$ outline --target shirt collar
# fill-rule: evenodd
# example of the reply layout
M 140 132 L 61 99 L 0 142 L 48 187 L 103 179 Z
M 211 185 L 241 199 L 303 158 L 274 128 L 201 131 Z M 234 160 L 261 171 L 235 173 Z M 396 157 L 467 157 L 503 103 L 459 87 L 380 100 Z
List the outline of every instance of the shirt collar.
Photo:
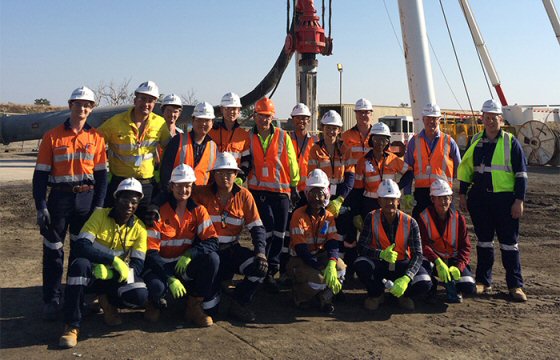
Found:
M 64 126 L 65 130 L 71 130 L 70 119 L 71 118 L 67 118 L 65 122 L 64 121 Z M 87 131 L 89 131 L 92 127 L 86 122 L 83 127 L 82 130 Z
M 311 211 L 311 209 L 307 204 L 305 210 L 306 214 L 310 217 L 313 215 Z M 319 216 L 324 216 L 326 212 L 326 209 L 323 207 L 322 207 L 319 212 Z

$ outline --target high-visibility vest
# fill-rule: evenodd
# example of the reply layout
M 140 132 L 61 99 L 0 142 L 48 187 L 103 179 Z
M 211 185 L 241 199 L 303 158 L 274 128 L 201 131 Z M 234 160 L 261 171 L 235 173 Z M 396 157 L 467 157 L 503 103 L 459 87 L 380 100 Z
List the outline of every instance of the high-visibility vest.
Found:
M 451 137 L 440 131 L 440 138 L 431 153 L 428 142 L 422 137 L 415 135 L 414 168 L 415 188 L 429 188 L 435 180 L 440 179 L 448 182 L 452 188 L 453 182 L 453 178 L 454 164 L 451 155 Z
M 166 122 L 161 116 L 151 113 L 146 121 L 145 128 L 141 134 L 132 119 L 132 109 L 116 115 L 107 120 L 97 129 L 105 138 L 108 149 L 109 170 L 113 174 L 120 177 L 133 177 L 143 179 L 154 177 L 155 166 L 157 157 L 157 146 L 166 147 L 171 137 Z
M 328 177 L 331 185 L 336 185 L 344 182 L 344 176 L 345 172 L 354 172 L 355 167 L 351 165 L 352 161 L 349 150 L 343 154 L 344 148 L 340 143 L 337 149 L 341 151 L 335 151 L 335 157 L 332 158 L 324 145 L 323 141 L 317 142 L 319 143 L 314 144 L 310 151 L 308 166 L 308 171 L 310 172 L 318 168 L 324 171 Z
M 208 185 L 201 188 L 195 193 L 193 193 L 193 198 L 197 204 L 204 206 L 207 210 L 214 226 L 220 244 L 232 243 L 238 241 L 245 224 L 249 230 L 256 226 L 263 226 L 255 201 L 251 193 L 247 189 L 234 185 L 233 196 L 228 202 L 225 207 L 222 206 L 213 189 L 215 185 Z
M 193 246 L 195 239 L 205 241 L 211 238 L 218 238 L 209 215 L 204 207 L 189 201 L 190 204 L 195 204 L 190 209 L 188 204 L 183 218 L 183 222 L 180 222 L 175 211 L 171 206 L 169 202 L 165 203 L 160 209 L 160 218 L 148 232 L 148 250 L 157 250 L 166 263 L 177 261 L 185 252 Z
M 334 216 L 330 212 L 326 211 L 324 215 L 319 217 L 310 217 L 306 210 L 308 206 L 306 205 L 295 210 L 290 221 L 290 255 L 297 256 L 295 247 L 300 244 L 306 244 L 309 252 L 314 255 L 323 250 L 328 240 L 334 240 L 341 241 L 341 237 L 337 232 Z
M 357 189 L 364 189 L 363 196 L 370 198 L 378 198 L 377 191 L 380 184 L 383 179 L 390 179 L 396 181 L 396 173 L 404 174 L 408 169 L 408 164 L 401 158 L 392 153 L 387 152 L 386 155 L 379 164 L 373 157 L 371 158 L 364 157 L 359 160 L 356 169 L 354 188 Z
M 194 154 L 193 145 L 190 133 L 184 134 L 179 133 L 179 151 L 177 152 L 173 168 L 177 167 L 181 164 L 186 164 L 193 168 L 196 178 L 195 185 L 206 185 L 208 182 L 210 174 L 210 170 L 214 167 L 217 153 L 216 144 L 211 140 L 207 142 L 202 156 L 199 162 L 195 166 L 194 161 Z
M 394 251 L 398 252 L 398 256 L 397 260 L 401 261 L 406 259 L 410 259 L 410 251 L 408 243 L 408 239 L 410 234 L 412 217 L 399 210 L 398 215 L 399 222 L 396 234 Z M 382 209 L 372 211 L 372 220 L 371 225 L 372 229 L 372 239 L 371 246 L 372 248 L 382 250 L 388 247 L 392 244 L 385 231 L 382 224 Z
M 94 171 L 107 169 L 107 161 L 104 138 L 93 128 L 87 124 L 76 135 L 71 128 L 68 120 L 63 124 L 58 126 L 44 134 L 40 145 L 35 169 L 41 171 L 49 172 L 48 179 L 49 184 L 69 183 L 73 184 L 87 182 L 94 183 Z
M 240 165 L 242 157 L 250 155 L 249 146 L 249 133 L 245 130 L 237 125 L 231 130 L 227 130 L 224 126 L 220 125 L 210 130 L 209 135 L 216 144 L 219 152 L 229 152 L 236 159 L 238 167 Z
M 259 191 L 266 191 L 290 194 L 290 173 L 288 153 L 286 146 L 286 141 L 287 133 L 278 127 L 274 127 L 274 131 L 268 147 L 265 153 L 261 142 L 257 133 L 250 132 L 250 146 L 252 157 L 252 166 L 247 181 L 249 189 Z
M 308 133 L 305 138 L 301 149 L 300 149 L 295 132 L 290 133 L 290 134 L 298 162 L 299 169 L 300 175 L 300 180 L 297 187 L 297 191 L 304 191 L 308 173 L 311 171 L 308 168 L 308 163 L 310 155 L 310 151 L 313 146 L 318 140 L 317 136 L 313 136 Z
M 465 182 L 472 183 L 473 177 L 475 172 L 482 174 L 490 172 L 491 173 L 493 192 L 513 192 L 515 184 L 515 174 L 512 167 L 511 156 L 511 151 L 513 139 L 513 135 L 502 130 L 502 136 L 498 137 L 496 145 L 491 162 L 491 166 L 486 166 L 483 164 L 474 164 L 474 153 L 475 149 L 481 140 L 484 132 L 476 133 L 470 146 L 465 153 L 458 169 L 458 179 Z
M 420 215 L 421 220 L 424 224 L 427 230 L 429 239 L 421 239 L 427 244 L 429 244 L 433 251 L 441 258 L 446 259 L 455 258 L 458 254 L 459 215 L 457 211 L 451 208 L 450 211 L 449 217 L 444 234 L 440 234 L 435 221 L 427 207 Z
M 342 138 L 345 150 L 344 149 L 344 153 L 349 152 L 350 154 L 349 164 L 355 166 L 360 158 L 364 157 L 371 149 L 368 143 L 369 136 L 363 136 L 357 128 L 357 125 L 346 131 L 342 134 Z

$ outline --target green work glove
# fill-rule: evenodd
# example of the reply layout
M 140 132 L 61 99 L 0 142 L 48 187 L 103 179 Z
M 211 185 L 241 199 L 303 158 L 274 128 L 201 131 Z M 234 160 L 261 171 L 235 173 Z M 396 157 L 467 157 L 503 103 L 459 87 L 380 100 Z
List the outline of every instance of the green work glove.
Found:
M 335 295 L 343 288 L 338 278 L 338 273 L 336 267 L 336 260 L 329 260 L 323 274 L 327 287 L 331 289 Z
M 178 261 L 175 267 L 175 269 L 176 273 L 180 274 L 184 274 L 186 271 L 189 264 L 192 260 L 189 252 L 188 252 L 184 254 L 186 255 L 181 256 Z
M 182 297 L 186 295 L 186 290 L 181 281 L 174 277 L 170 277 L 167 282 L 171 293 L 174 299 L 177 299 Z
M 119 280 L 117 281 L 122 282 L 123 282 L 128 278 L 129 272 L 129 268 L 127 264 L 119 257 L 115 255 L 112 265 L 115 270 L 120 274 Z
M 398 298 L 402 296 L 408 287 L 409 282 L 410 283 L 411 279 L 409 276 L 405 275 L 394 281 L 394 284 L 390 291 L 392 295 L 393 295 Z
M 362 216 L 361 215 L 357 215 L 353 217 L 353 224 L 356 229 L 361 232 L 363 229 L 363 225 L 364 225 Z
M 415 206 L 415 202 L 414 198 L 412 194 L 408 194 L 403 196 L 401 202 L 401 206 L 403 211 L 408 212 L 412 211 L 413 207 Z
M 327 210 L 332 213 L 335 217 L 337 217 L 340 211 L 340 209 L 344 201 L 344 199 L 342 196 L 338 196 L 338 197 L 331 201 L 329 203 L 327 206 Z
M 107 280 L 112 279 L 114 274 L 113 273 L 112 269 L 108 268 L 106 265 L 102 264 L 95 264 L 92 271 L 95 278 L 101 280 Z
M 380 252 L 380 257 L 381 259 L 389 263 L 394 264 L 396 261 L 398 257 L 398 252 L 394 251 L 393 250 L 396 244 L 392 244 Z
M 438 278 L 445 283 L 449 282 L 451 280 L 448 266 L 440 259 L 442 258 L 437 258 L 435 261 L 436 269 L 438 274 Z
M 233 181 L 239 186 L 242 186 L 243 184 L 243 179 L 242 179 L 238 177 Z
M 451 276 L 455 281 L 459 280 L 461 276 L 461 272 L 460 271 L 457 267 L 453 266 L 450 266 L 449 268 L 449 272 Z

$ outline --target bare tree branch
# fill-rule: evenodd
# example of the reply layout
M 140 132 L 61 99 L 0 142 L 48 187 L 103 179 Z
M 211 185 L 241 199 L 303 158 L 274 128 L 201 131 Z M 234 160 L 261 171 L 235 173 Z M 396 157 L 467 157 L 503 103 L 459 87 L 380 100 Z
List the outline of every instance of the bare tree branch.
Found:
M 186 95 L 182 94 L 183 95 L 180 95 L 185 105 L 194 105 L 198 104 L 199 101 L 198 100 L 196 97 L 196 93 L 192 87 L 187 93 Z
M 96 93 L 98 98 L 99 105 L 104 105 L 113 106 L 120 105 L 129 104 L 133 103 L 134 93 L 128 89 L 131 81 L 131 77 L 123 80 L 121 84 L 115 84 L 113 80 L 112 80 L 107 84 L 101 81 L 97 87 Z

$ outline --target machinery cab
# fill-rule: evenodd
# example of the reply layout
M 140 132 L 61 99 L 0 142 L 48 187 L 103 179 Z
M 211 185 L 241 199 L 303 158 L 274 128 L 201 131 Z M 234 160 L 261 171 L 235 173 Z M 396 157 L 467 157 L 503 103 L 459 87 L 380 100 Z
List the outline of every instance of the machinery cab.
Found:
M 399 156 L 404 156 L 407 144 L 414 134 L 413 124 L 413 120 L 411 116 L 383 116 L 377 120 L 387 125 L 390 129 L 391 133 L 390 151 L 394 153 Z

